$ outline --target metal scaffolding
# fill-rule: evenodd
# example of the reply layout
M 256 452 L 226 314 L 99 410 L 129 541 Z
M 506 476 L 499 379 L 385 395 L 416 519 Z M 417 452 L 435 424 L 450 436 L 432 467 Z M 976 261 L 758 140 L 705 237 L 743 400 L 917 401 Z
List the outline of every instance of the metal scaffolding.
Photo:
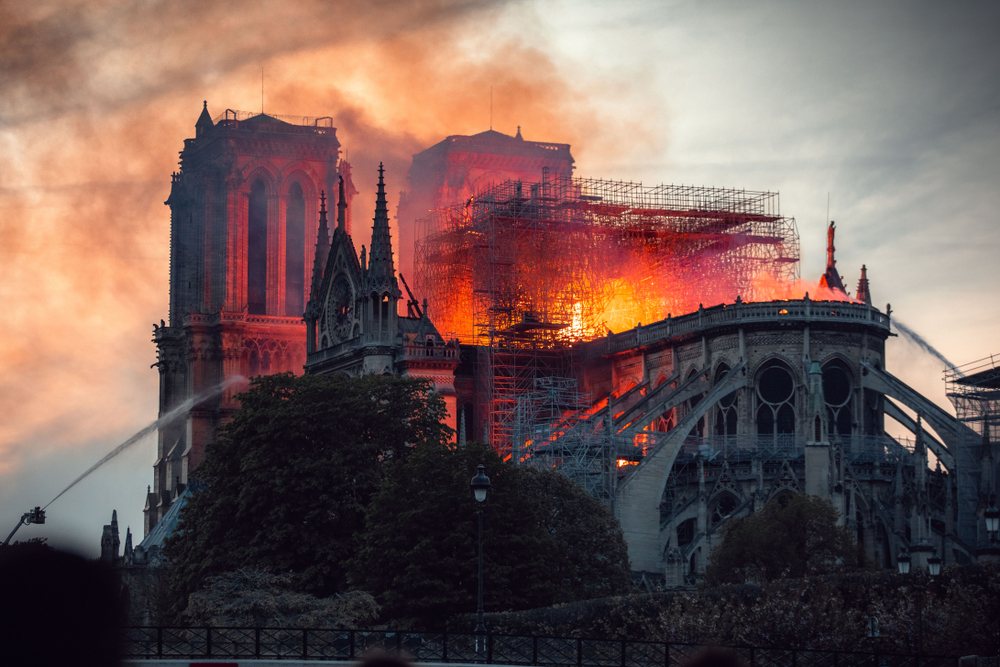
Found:
M 978 513 L 995 502 L 998 478 L 997 465 L 1000 461 L 997 444 L 1000 439 L 1000 357 L 991 356 L 944 372 L 948 397 L 954 405 L 958 422 L 969 428 L 957 428 L 957 449 L 955 456 L 958 475 L 958 536 L 972 545 L 978 543 L 985 537 L 980 532 Z
M 576 379 L 550 376 L 535 378 L 533 390 L 522 392 L 517 398 L 513 430 L 512 453 L 514 462 L 545 468 L 556 468 L 581 485 L 594 497 L 608 501 L 613 501 L 617 478 L 617 456 L 615 440 L 606 429 L 605 419 L 594 418 L 590 395 L 578 391 Z
M 694 311 L 700 305 L 766 298 L 760 284 L 789 283 L 798 277 L 799 244 L 794 219 L 781 217 L 777 193 L 671 185 L 647 187 L 637 183 L 562 177 L 549 179 L 544 171 L 541 183 L 509 181 L 475 196 L 464 204 L 439 211 L 421 223 L 416 251 L 416 288 L 429 299 L 435 323 L 442 333 L 480 346 L 481 405 L 488 406 L 478 421 L 488 423 L 491 443 L 502 453 L 510 453 L 518 396 L 533 389 L 535 377 L 564 375 L 569 345 L 665 318 L 668 314 Z

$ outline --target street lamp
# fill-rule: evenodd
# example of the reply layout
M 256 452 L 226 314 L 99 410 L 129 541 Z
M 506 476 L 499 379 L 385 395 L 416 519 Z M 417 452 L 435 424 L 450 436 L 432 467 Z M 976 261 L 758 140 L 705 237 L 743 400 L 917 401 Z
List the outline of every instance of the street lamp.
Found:
M 490 487 L 490 480 L 485 474 L 485 467 L 481 463 L 478 467 L 476 476 L 472 478 L 470 485 L 474 499 L 477 503 L 478 523 L 479 530 L 478 535 L 478 605 L 476 634 L 484 634 L 486 630 L 484 623 L 483 590 L 483 505 L 487 497 Z
M 916 578 L 910 583 L 918 593 L 917 599 L 918 611 L 918 655 L 922 653 L 922 644 L 923 634 L 922 630 L 923 598 L 928 581 Z M 911 558 L 907 552 L 903 550 L 897 558 L 897 565 L 899 573 L 905 576 L 909 581 Z M 935 554 L 927 559 L 928 573 L 932 579 L 940 574 L 941 565 L 942 559 Z
M 991 541 L 996 541 L 998 529 L 1000 529 L 1000 510 L 995 506 L 991 506 L 985 511 L 984 516 L 986 525 L 986 529 L 989 534 Z
M 897 564 L 898 570 L 901 575 L 908 575 L 910 570 L 911 559 L 907 551 L 902 551 L 897 558 Z

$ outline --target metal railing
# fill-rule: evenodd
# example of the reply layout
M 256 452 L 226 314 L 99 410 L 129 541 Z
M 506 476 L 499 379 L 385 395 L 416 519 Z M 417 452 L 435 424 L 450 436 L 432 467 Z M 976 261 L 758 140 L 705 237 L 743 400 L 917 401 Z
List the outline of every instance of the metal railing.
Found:
M 357 660 L 367 652 L 375 650 L 404 652 L 418 662 L 469 663 L 558 667 L 672 667 L 681 665 L 706 646 L 696 644 L 577 638 L 508 636 L 495 634 L 398 632 L 385 630 L 337 630 L 333 629 L 129 627 L 127 636 L 126 659 L 230 659 Z M 926 656 L 829 650 L 782 649 L 744 646 L 730 648 L 742 655 L 751 667 L 959 667 L 959 657 Z M 994 658 L 990 664 L 1000 666 Z

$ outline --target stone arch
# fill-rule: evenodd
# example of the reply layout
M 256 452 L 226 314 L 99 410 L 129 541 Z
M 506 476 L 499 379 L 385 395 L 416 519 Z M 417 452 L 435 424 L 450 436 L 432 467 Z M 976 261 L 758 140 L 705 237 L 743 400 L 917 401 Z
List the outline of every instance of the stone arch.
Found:
M 634 569 L 651 571 L 660 567 L 662 547 L 660 540 L 660 506 L 671 470 L 687 434 L 694 426 L 719 399 L 733 389 L 745 386 L 748 379 L 744 373 L 745 361 L 741 360 L 732 370 L 726 381 L 708 389 L 707 393 L 694 409 L 682 417 L 675 428 L 659 439 L 655 447 L 630 472 L 619 484 L 615 504 L 615 515 L 619 519 L 628 547 L 630 561 Z M 636 427 L 644 425 L 641 419 Z
M 790 487 L 783 486 L 776 488 L 770 497 L 769 496 L 768 502 L 777 502 L 784 505 L 792 498 L 800 492 Z
M 849 360 L 838 353 L 825 360 L 821 366 L 823 377 L 823 391 L 827 409 L 828 433 L 848 437 L 853 434 L 854 426 L 857 417 L 856 402 L 857 374 Z
M 793 368 L 782 359 L 777 357 L 772 357 L 758 365 L 753 377 L 753 399 L 755 431 L 761 442 L 768 441 L 772 444 L 780 445 L 785 439 L 794 439 L 797 424 L 796 397 L 801 382 Z
M 738 393 L 735 389 L 720 399 L 714 410 L 715 416 L 713 421 L 712 432 L 713 436 L 730 437 L 737 435 L 738 423 L 738 414 L 739 408 Z M 713 375 L 713 385 L 720 383 L 731 369 L 731 365 L 725 361 L 721 361 L 716 365 Z
M 247 311 L 252 314 L 267 314 L 274 308 L 278 274 L 277 241 L 279 234 L 278 180 L 269 162 L 262 160 L 256 160 L 244 170 L 245 177 L 240 188 L 239 204 L 243 213 L 239 218 L 237 236 L 243 246 L 243 255 L 246 259 L 241 272 L 245 275 L 241 281 L 244 289 Z
M 676 408 L 671 408 L 665 411 L 650 424 L 649 430 L 664 433 L 669 432 L 676 425 L 677 421 Z M 659 387 L 671 378 L 666 373 L 660 373 L 652 387 L 654 388 Z M 673 383 L 675 388 L 677 383 Z
M 695 539 L 697 531 L 697 519 L 692 517 L 678 523 L 675 530 L 674 543 L 679 547 L 685 547 L 693 543 Z
M 709 528 L 715 528 L 726 520 L 732 517 L 733 514 L 739 507 L 741 500 L 732 490 L 727 489 L 719 492 L 710 500 L 708 506 Z
M 283 299 L 285 316 L 295 317 L 302 314 L 307 296 L 308 271 L 311 267 L 309 261 L 310 248 L 314 248 L 318 216 L 317 207 L 318 193 L 313 179 L 301 169 L 297 169 L 284 178 L 281 184 L 282 224 L 280 231 L 281 271 L 284 287 Z
M 692 412 L 704 398 L 706 394 L 702 393 L 691 397 L 686 403 L 686 412 Z M 704 435 L 705 431 L 705 417 L 701 416 L 697 421 L 692 431 L 696 436 L 700 437 Z M 700 369 L 696 368 L 692 368 L 687 372 L 686 379 L 689 380 L 699 375 Z

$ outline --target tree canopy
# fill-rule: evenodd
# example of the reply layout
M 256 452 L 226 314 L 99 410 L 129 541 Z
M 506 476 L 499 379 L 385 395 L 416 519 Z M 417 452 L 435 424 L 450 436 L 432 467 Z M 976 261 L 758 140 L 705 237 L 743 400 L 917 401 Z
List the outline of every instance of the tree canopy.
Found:
M 484 607 L 489 610 L 525 609 L 627 591 L 629 584 L 627 553 L 620 526 L 607 509 L 561 473 L 512 466 L 501 461 L 492 449 L 475 442 L 463 447 L 443 444 L 416 448 L 405 461 L 392 461 L 383 485 L 372 500 L 356 558 L 351 562 L 352 584 L 374 594 L 388 617 L 403 626 L 440 630 L 451 615 L 475 611 L 477 591 L 477 503 L 472 499 L 469 484 L 480 462 L 491 479 L 490 494 L 484 505 Z
M 293 377 L 290 373 L 254 378 L 249 391 L 240 395 L 241 408 L 206 450 L 206 459 L 195 472 L 202 486 L 183 508 L 176 534 L 165 542 L 165 552 L 171 563 L 171 592 L 175 615 L 185 608 L 189 594 L 204 586 L 206 577 L 247 567 L 274 573 L 291 573 L 295 588 L 322 597 L 347 589 L 345 563 L 352 554 L 355 536 L 363 530 L 365 508 L 382 479 L 381 462 L 403 457 L 409 449 L 440 445 L 450 437 L 451 430 L 442 423 L 446 407 L 425 381 L 393 376 L 366 375 L 355 379 L 341 375 Z
M 859 554 L 854 536 L 846 527 L 837 525 L 838 513 L 831 503 L 815 496 L 798 494 L 767 503 L 762 510 L 746 517 L 733 519 L 726 526 L 722 543 L 712 550 L 706 572 L 706 583 L 713 585 L 719 584 L 769 581 L 784 577 L 797 578 L 808 575 L 831 573 L 857 565 Z

